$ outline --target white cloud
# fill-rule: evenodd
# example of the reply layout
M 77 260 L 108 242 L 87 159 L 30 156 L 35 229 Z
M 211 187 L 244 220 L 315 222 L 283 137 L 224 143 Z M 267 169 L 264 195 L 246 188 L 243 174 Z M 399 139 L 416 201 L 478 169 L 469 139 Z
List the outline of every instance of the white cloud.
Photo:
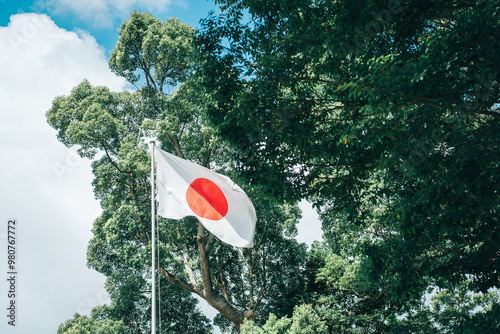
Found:
M 100 213 L 100 208 L 92 193 L 90 164 L 57 141 L 55 132 L 46 122 L 45 114 L 56 96 L 68 95 L 73 87 L 86 78 L 94 85 L 104 85 L 115 91 L 121 91 L 127 84 L 124 80 L 115 76 L 108 68 L 103 48 L 98 45 L 93 37 L 83 32 L 70 32 L 60 28 L 46 15 L 20 14 L 11 17 L 11 21 L 7 27 L 0 27 L 0 74 L 0 273 L 6 274 L 6 227 L 8 218 L 19 218 L 18 237 L 18 325 L 15 329 L 7 325 L 5 319 L 0 324 L 0 333 L 55 333 L 59 324 L 68 319 L 77 311 L 89 311 L 91 302 L 103 303 L 102 292 L 104 277 L 86 267 L 86 248 L 91 235 L 92 222 Z M 1 308 L 6 305 L 6 279 L 0 279 Z
M 299 202 L 299 208 L 301 209 L 303 218 L 302 218 L 297 226 L 298 231 L 297 242 L 305 243 L 310 247 L 314 241 L 322 241 L 322 229 L 318 214 L 312 206 L 312 204 L 304 200 Z
M 139 9 L 159 13 L 167 13 L 172 7 L 176 6 L 185 8 L 187 5 L 186 0 L 88 0 L 84 1 L 64 0 L 38 0 L 37 6 L 57 15 L 69 14 L 82 20 L 90 23 L 96 26 L 108 27 L 112 25 L 113 19 L 118 18 L 123 19 L 127 17 L 133 9 Z

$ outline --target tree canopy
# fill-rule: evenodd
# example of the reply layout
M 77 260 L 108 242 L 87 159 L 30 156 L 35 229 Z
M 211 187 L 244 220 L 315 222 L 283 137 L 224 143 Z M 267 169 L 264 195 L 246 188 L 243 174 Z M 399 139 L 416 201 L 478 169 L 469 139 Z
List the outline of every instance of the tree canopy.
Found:
M 204 55 L 202 82 L 211 95 L 206 114 L 219 134 L 236 152 L 240 172 L 248 181 L 280 198 L 291 200 L 306 198 L 320 210 L 327 250 L 323 252 L 323 266 L 315 279 L 329 292 L 315 300 L 320 305 L 330 305 L 331 328 L 347 321 L 342 330 L 363 328 L 376 331 L 389 331 L 389 318 L 411 307 L 417 308 L 429 287 L 451 288 L 466 282 L 469 291 L 484 293 L 498 286 L 500 177 L 498 172 L 500 157 L 498 134 L 500 127 L 499 82 L 500 72 L 499 40 L 498 1 L 323 1 L 303 0 L 288 2 L 239 0 L 216 1 L 226 10 L 221 14 L 207 17 L 200 32 L 201 48 Z
M 108 334 L 113 334 L 121 332 L 125 332 L 126 328 L 122 323 L 118 321 L 108 320 L 96 320 L 86 316 L 81 316 L 80 314 L 76 313 L 73 318 L 60 325 L 60 326 L 57 332 L 59 334 L 93 334 L 97 333 Z

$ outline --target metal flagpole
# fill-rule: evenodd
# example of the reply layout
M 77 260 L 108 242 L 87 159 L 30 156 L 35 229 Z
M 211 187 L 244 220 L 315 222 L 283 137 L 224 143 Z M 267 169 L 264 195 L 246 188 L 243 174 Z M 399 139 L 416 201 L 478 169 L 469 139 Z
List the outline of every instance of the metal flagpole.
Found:
M 152 306 L 151 329 L 151 334 L 156 334 L 156 294 L 155 271 L 155 188 L 154 183 L 155 179 L 154 168 L 154 161 L 155 141 L 151 139 L 150 143 L 152 144 L 151 149 L 151 220 L 152 222 L 151 227 L 152 231 L 151 235 L 152 241 L 151 247 L 152 253 L 152 282 L 151 280 L 152 288 Z

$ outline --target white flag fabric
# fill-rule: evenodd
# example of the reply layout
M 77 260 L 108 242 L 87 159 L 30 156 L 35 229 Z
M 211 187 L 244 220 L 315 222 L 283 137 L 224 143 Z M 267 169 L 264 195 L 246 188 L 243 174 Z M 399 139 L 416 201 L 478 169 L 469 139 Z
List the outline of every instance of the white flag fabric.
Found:
M 207 230 L 224 242 L 237 247 L 252 247 L 256 221 L 256 214 L 253 204 L 243 190 L 229 178 L 204 167 L 180 158 L 156 148 L 157 158 L 157 183 L 158 215 L 166 218 L 179 219 L 188 216 L 195 216 Z

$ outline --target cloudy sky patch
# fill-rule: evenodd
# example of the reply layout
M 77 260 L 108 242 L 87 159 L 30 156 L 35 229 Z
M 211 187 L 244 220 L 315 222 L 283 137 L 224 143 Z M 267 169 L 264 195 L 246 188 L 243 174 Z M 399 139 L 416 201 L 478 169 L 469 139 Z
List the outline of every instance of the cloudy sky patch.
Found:
M 56 96 L 69 94 L 72 88 L 86 78 L 94 85 L 105 85 L 116 91 L 122 90 L 126 84 L 124 80 L 115 76 L 108 68 L 104 50 L 93 37 L 85 33 L 70 32 L 56 26 L 48 16 L 30 13 L 14 15 L 7 27 L 0 27 L 0 44 L 2 48 L 0 55 L 0 149 L 0 219 L 15 218 L 19 220 L 17 232 L 18 258 L 18 323 L 15 333 L 54 333 L 59 324 L 72 317 L 76 310 L 89 312 L 93 301 L 103 303 L 105 299 L 104 286 L 104 276 L 86 267 L 86 247 L 91 235 L 92 222 L 100 213 L 99 203 L 93 198 L 91 183 L 92 177 L 89 161 L 79 158 L 73 149 L 67 148 L 57 141 L 55 132 L 46 122 L 45 114 Z M 0 223 L 0 249 L 6 248 L 6 220 Z M 1 308 L 5 310 L 7 282 L 0 279 Z M 0 324 L 0 333 L 14 333 L 13 328 L 8 326 L 3 315 Z M 6 255 L 2 250 L 0 260 L 2 278 L 6 272 Z
M 84 1 L 64 0 L 40 0 L 35 4 L 35 8 L 44 9 L 55 15 L 70 15 L 81 20 L 93 25 L 93 26 L 106 28 L 112 26 L 116 18 L 125 19 L 129 15 L 132 10 L 137 9 L 153 12 L 159 14 L 170 12 L 176 7 L 181 8 L 187 8 L 187 2 L 184 0 L 88 0 Z

